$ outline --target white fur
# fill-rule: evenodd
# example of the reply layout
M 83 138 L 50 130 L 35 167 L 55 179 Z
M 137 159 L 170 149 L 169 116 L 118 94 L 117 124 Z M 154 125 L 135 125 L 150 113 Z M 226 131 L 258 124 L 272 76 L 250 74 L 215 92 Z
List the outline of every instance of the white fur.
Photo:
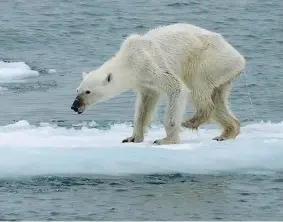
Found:
M 226 102 L 231 81 L 244 70 L 245 60 L 242 55 L 231 46 L 220 34 L 187 24 L 174 24 L 151 30 L 143 35 L 133 34 L 126 39 L 115 56 L 110 59 L 98 69 L 83 75 L 83 79 L 78 89 L 78 95 L 82 95 L 87 89 L 92 92 L 84 97 L 86 104 L 90 105 L 108 99 L 128 90 L 135 90 L 137 94 L 134 129 L 132 136 L 124 140 L 124 142 L 143 142 L 145 128 L 150 122 L 160 95 L 162 93 L 166 94 L 168 98 L 164 122 L 167 137 L 154 142 L 158 144 L 179 143 L 179 131 L 187 100 L 188 92 L 197 111 L 194 117 L 182 125 L 195 129 L 211 118 L 217 121 L 224 129 L 223 134 L 215 139 L 221 140 L 236 137 L 239 132 L 239 121 L 229 112 Z M 113 74 L 109 84 L 106 80 L 109 73 Z

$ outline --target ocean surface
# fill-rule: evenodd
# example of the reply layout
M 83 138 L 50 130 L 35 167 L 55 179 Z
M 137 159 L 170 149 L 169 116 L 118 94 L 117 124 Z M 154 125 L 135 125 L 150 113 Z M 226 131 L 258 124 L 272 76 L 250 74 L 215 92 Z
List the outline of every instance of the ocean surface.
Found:
M 257 0 L 217 1 L 140 0 L 134 1 L 110 0 L 96 0 L 67 1 L 44 0 L 40 1 L 2 0 L 0 6 L 0 220 L 283 220 L 283 121 L 283 0 L 261 1 Z M 184 129 L 181 133 L 181 144 L 176 145 L 158 146 L 151 144 L 155 140 L 165 136 L 163 125 L 164 103 L 160 105 L 155 119 L 149 128 L 144 142 L 140 144 L 121 144 L 124 138 L 131 135 L 134 112 L 135 93 L 128 92 L 99 104 L 79 116 L 70 109 L 76 93 L 76 88 L 81 80 L 83 71 L 89 71 L 101 65 L 116 52 L 125 38 L 132 33 L 142 33 L 159 26 L 178 22 L 191 23 L 220 33 L 245 56 L 247 63 L 245 72 L 234 83 L 230 99 L 230 107 L 241 122 L 241 133 L 236 140 L 217 142 L 211 139 L 221 133 L 214 124 L 204 125 L 197 133 Z M 186 115 L 192 116 L 195 110 L 189 103 Z

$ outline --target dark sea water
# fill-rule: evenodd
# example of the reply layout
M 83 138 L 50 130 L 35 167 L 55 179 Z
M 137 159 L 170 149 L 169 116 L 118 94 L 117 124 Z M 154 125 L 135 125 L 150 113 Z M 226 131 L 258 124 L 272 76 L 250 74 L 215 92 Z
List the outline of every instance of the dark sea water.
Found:
M 162 1 L 140 0 L 136 1 L 102 0 L 61 1 L 49 0 L 36 1 L 2 0 L 0 4 L 0 205 L 0 220 L 279 220 L 283 218 L 283 113 L 283 0 L 261 1 L 257 0 L 219 1 L 180 1 L 166 0 Z M 203 126 L 199 133 L 184 131 L 181 145 L 158 147 L 152 145 L 152 140 L 165 136 L 162 124 L 164 111 L 162 104 L 143 144 L 120 144 L 123 138 L 131 135 L 135 98 L 134 92 L 128 92 L 96 106 L 82 115 L 77 115 L 70 108 L 83 71 L 89 71 L 96 68 L 113 55 L 127 36 L 135 32 L 141 33 L 160 25 L 166 25 L 179 22 L 186 22 L 220 33 L 245 56 L 247 64 L 245 73 L 235 81 L 230 100 L 230 107 L 242 123 L 242 132 L 238 139 L 221 143 L 211 140 L 220 131 L 213 125 Z M 187 114 L 192 116 L 195 110 L 189 104 Z

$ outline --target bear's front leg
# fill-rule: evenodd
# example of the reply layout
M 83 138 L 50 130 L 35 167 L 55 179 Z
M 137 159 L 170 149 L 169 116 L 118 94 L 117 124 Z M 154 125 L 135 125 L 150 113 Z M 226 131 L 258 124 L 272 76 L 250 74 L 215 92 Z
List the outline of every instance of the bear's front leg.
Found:
M 135 113 L 134 124 L 134 128 L 132 136 L 124 139 L 121 143 L 126 143 L 131 142 L 138 143 L 143 142 L 144 138 L 144 131 L 146 126 L 151 122 L 154 112 L 157 103 L 159 98 L 159 93 L 155 91 L 147 89 L 141 89 L 137 94 Z
M 166 137 L 162 139 L 153 141 L 155 142 L 153 143 L 159 145 L 166 144 L 178 144 L 179 142 L 179 138 L 180 126 L 183 115 L 185 110 L 186 104 L 186 92 L 184 88 L 179 87 L 174 90 L 168 95 L 169 99 L 166 109 L 164 119 L 164 125 L 166 132 Z

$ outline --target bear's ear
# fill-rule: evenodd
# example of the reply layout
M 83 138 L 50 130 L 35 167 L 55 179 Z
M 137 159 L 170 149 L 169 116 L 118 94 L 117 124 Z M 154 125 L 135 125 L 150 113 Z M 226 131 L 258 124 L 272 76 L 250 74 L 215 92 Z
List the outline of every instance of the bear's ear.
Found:
M 83 79 L 86 75 L 87 75 L 90 73 L 84 72 L 82 74 Z

